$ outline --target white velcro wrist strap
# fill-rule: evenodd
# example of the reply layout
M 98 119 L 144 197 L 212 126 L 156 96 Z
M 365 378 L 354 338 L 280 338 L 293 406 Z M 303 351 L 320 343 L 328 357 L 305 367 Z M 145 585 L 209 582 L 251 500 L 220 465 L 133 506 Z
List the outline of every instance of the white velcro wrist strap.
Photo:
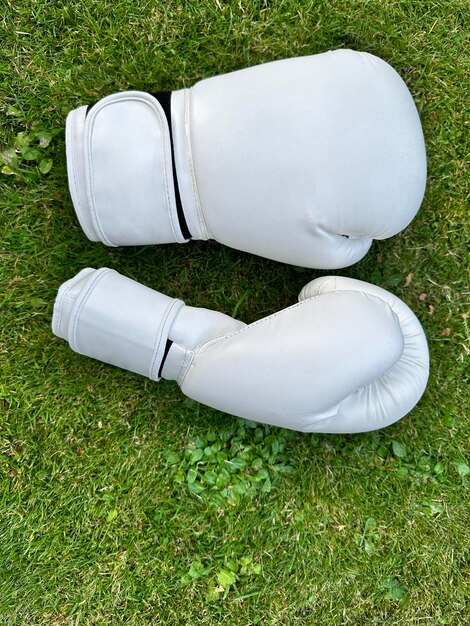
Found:
M 185 242 L 178 220 L 173 179 L 171 142 L 167 120 L 164 111 L 156 98 L 149 94 L 131 91 L 119 93 L 103 98 L 89 109 L 81 107 L 68 115 L 66 126 L 66 143 L 69 186 L 77 215 L 86 234 L 93 241 L 100 241 L 111 246 Z
M 148 288 L 109 269 L 105 268 L 95 272 L 77 298 L 70 315 L 66 337 L 74 351 L 122 368 L 144 375 L 154 380 L 160 380 L 159 373 L 169 332 L 176 316 L 184 303 Z

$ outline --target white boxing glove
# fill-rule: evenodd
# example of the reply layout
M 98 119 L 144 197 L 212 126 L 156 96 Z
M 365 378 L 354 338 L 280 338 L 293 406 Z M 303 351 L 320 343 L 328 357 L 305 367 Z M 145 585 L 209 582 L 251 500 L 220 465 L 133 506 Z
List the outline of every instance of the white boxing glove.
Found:
M 391 424 L 411 410 L 423 394 L 428 377 L 429 361 L 426 339 L 418 320 L 403 302 L 381 288 L 354 279 L 330 277 L 316 279 L 302 290 L 299 303 L 250 325 L 214 311 L 186 306 L 183 302 L 152 290 L 109 269 L 96 270 L 87 268 L 60 287 L 54 308 L 53 332 L 66 340 L 75 351 L 147 376 L 154 380 L 162 378 L 176 380 L 189 397 L 230 414 L 299 431 L 333 433 L 352 433 L 374 430 Z
M 363 257 L 374 240 L 393 236 L 409 224 L 421 204 L 425 189 L 426 165 L 424 141 L 418 113 L 405 83 L 389 64 L 371 54 L 345 50 L 338 50 L 322 54 L 278 61 L 203 80 L 190 89 L 155 94 L 133 91 L 109 95 L 90 107 L 83 106 L 69 113 L 66 126 L 67 161 L 70 191 L 80 223 L 89 238 L 111 246 L 168 243 L 211 238 L 242 251 L 301 266 L 331 269 L 349 266 Z

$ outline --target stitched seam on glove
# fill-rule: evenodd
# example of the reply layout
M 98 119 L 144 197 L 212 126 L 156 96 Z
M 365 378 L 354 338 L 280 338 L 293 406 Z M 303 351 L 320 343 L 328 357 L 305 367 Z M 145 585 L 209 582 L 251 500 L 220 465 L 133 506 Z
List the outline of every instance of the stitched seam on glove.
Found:
M 59 309 L 58 319 L 57 324 L 58 329 L 60 329 L 62 324 L 63 309 L 63 305 L 65 300 L 66 299 L 70 301 L 75 302 L 75 299 L 66 293 L 65 293 L 63 297 L 60 302 Z
M 189 88 L 185 94 L 185 100 L 184 113 L 185 117 L 184 122 L 186 145 L 186 154 L 188 162 L 188 166 L 191 176 L 197 218 L 204 238 L 207 239 L 211 239 L 212 237 L 208 229 L 204 214 L 202 208 L 199 196 L 198 188 L 192 155 L 190 124 L 191 92 Z
M 73 318 L 73 323 L 71 335 L 69 343 L 73 350 L 79 353 L 83 353 L 78 348 L 76 335 L 79 317 L 83 308 L 95 287 L 97 286 L 104 276 L 113 270 L 105 268 L 97 273 L 90 281 L 85 290 L 82 299 L 77 302 L 78 306 L 76 311 L 72 311 L 71 318 Z
M 149 369 L 148 377 L 153 380 L 157 381 L 161 379 L 158 376 L 154 378 L 152 375 L 156 368 L 156 360 L 160 351 L 160 348 L 168 318 L 173 310 L 178 304 L 180 309 L 184 303 L 182 301 L 175 299 L 168 308 L 168 309 L 161 322 L 157 332 L 157 336 L 156 340 L 157 344 L 154 349 Z M 166 342 L 166 336 L 165 339 Z M 157 371 L 158 374 L 158 368 Z
M 305 301 L 293 305 L 250 324 L 232 333 L 215 338 L 212 339 L 193 348 L 191 355 L 191 360 L 186 371 L 185 372 L 183 366 L 181 371 L 185 373 L 181 376 L 180 386 L 184 383 L 188 374 L 196 354 L 203 352 L 215 343 L 229 339 L 250 328 L 254 327 L 277 317 L 286 311 L 301 306 Z M 312 297 L 318 297 L 317 295 Z
M 75 156 L 75 151 L 73 150 L 71 151 L 72 163 L 73 181 L 76 192 L 75 194 L 76 200 L 78 204 L 78 209 L 88 229 L 91 233 L 94 229 L 93 220 L 91 213 L 90 216 L 92 224 L 92 228 L 90 228 L 86 210 L 83 206 L 81 199 L 81 195 L 79 192 L 78 167 L 77 160 Z M 78 144 L 76 123 L 75 119 L 72 125 L 73 140 L 72 145 L 76 148 Z M 87 196 L 86 184 L 85 180 L 85 189 L 84 191 Z
M 400 318 L 390 305 L 390 304 L 378 296 L 352 290 L 343 290 L 339 291 L 317 294 L 282 310 L 246 326 L 233 333 L 217 338 L 211 340 L 193 349 L 191 356 L 191 360 L 187 367 L 186 371 L 182 368 L 183 373 L 178 381 L 180 385 L 184 384 L 192 366 L 195 356 L 200 353 L 206 351 L 209 347 L 215 343 L 224 341 L 230 339 L 247 330 L 274 319 L 285 312 L 303 305 L 313 299 L 339 293 L 360 293 L 369 298 L 373 298 L 382 302 L 391 309 L 393 313 L 398 319 L 403 338 L 405 339 Z M 400 361 L 403 355 L 404 350 L 393 367 Z M 373 381 L 370 382 L 357 389 L 365 387 Z

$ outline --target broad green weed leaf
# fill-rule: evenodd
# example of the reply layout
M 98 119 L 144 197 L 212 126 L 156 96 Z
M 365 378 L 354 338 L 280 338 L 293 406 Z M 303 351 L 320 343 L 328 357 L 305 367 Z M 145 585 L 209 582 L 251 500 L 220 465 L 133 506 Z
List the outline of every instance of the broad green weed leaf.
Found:
M 53 162 L 54 161 L 50 158 L 45 158 L 47 159 L 42 159 L 39 164 L 39 169 L 42 174 L 46 174 L 49 173 L 52 168 Z
M 37 148 L 28 146 L 24 146 L 21 150 L 21 156 L 27 161 L 29 161 L 38 160 L 42 155 L 41 151 Z
M 220 586 L 226 589 L 235 583 L 236 579 L 236 575 L 232 572 L 228 570 L 224 569 L 217 573 L 217 579 Z
M 203 450 L 200 448 L 196 448 L 192 453 L 190 458 L 190 462 L 193 464 L 197 463 L 199 461 L 203 458 L 204 454 Z
M 393 442 L 392 440 L 392 447 L 394 455 L 399 458 L 405 458 L 406 456 L 406 450 L 404 446 L 400 443 L 398 441 L 394 440 Z
M 197 495 L 198 495 L 204 491 L 204 487 L 200 484 L 196 482 L 193 482 L 188 484 L 188 487 L 191 492 Z
M 45 130 L 41 130 L 36 133 L 36 138 L 38 139 L 39 143 L 39 147 L 44 148 L 45 148 L 49 145 L 51 140 L 52 140 L 52 134 L 49 132 Z
M 436 475 L 440 475 L 444 473 L 445 469 L 445 467 L 443 463 L 439 462 L 437 463 L 436 463 L 433 469 L 433 471 Z
M 204 568 L 203 564 L 199 561 L 196 561 L 191 564 L 188 574 L 193 579 L 199 578 L 204 570 Z
M 457 462 L 456 465 L 457 470 L 460 476 L 464 477 L 469 475 L 470 473 L 470 468 L 466 463 L 462 462 Z
M 190 468 L 187 473 L 187 480 L 188 484 L 194 483 L 197 477 L 197 470 L 193 469 L 195 468 Z
M 106 520 L 107 518 L 107 522 L 111 522 L 117 518 L 118 514 L 118 513 L 117 509 L 112 509 L 108 514 Z

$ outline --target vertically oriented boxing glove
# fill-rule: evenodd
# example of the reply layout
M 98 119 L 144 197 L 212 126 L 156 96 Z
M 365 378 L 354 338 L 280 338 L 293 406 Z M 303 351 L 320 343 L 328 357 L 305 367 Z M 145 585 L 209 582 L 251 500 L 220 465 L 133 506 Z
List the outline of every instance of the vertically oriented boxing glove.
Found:
M 186 395 L 217 409 L 249 419 L 305 432 L 350 433 L 368 431 L 390 425 L 410 411 L 422 395 L 428 378 L 428 351 L 425 337 L 417 318 L 402 301 L 379 287 L 348 278 L 331 277 L 315 279 L 302 290 L 299 303 L 250 325 L 214 311 L 186 306 L 183 302 L 152 290 L 109 269 L 96 270 L 88 268 L 61 286 L 54 307 L 53 332 L 66 340 L 75 351 L 147 376 L 155 381 L 161 378 L 176 380 Z
M 88 107 L 83 106 L 69 113 L 66 126 L 67 159 L 69 186 L 78 218 L 88 238 L 112 246 L 184 242 L 190 239 L 213 239 L 237 249 L 292 264 L 330 269 L 348 266 L 364 256 L 374 239 L 384 239 L 397 233 L 409 224 L 419 208 L 425 190 L 426 162 L 423 135 L 416 107 L 403 80 L 386 62 L 370 54 L 345 49 L 322 54 L 278 61 L 203 80 L 190 89 L 154 94 L 135 91 L 113 94 Z

